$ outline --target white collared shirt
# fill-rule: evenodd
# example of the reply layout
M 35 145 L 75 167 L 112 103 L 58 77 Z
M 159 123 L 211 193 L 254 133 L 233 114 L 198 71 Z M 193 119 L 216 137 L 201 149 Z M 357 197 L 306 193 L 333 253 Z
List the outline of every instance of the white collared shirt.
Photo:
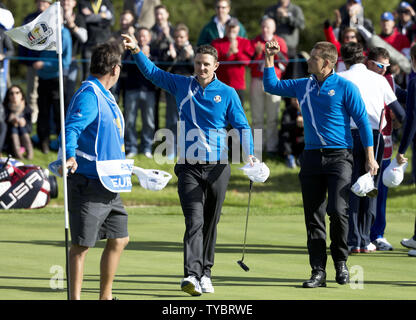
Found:
M 338 73 L 341 76 L 351 81 L 358 87 L 365 105 L 370 125 L 373 130 L 383 129 L 386 123 L 385 120 L 379 129 L 381 115 L 385 106 L 393 102 L 397 99 L 391 87 L 385 77 L 370 70 L 369 71 L 363 63 L 353 65 L 346 71 Z M 351 129 L 357 129 L 357 126 L 351 118 Z

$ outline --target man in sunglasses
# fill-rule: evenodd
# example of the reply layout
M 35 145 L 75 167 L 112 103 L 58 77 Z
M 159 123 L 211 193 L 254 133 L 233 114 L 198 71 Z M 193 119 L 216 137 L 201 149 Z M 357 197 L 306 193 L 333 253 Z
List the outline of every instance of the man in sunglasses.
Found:
M 404 113 L 391 87 L 385 78 L 379 72 L 375 73 L 367 69 L 364 63 L 366 59 L 363 53 L 363 48 L 361 44 L 351 42 L 341 46 L 341 54 L 347 68 L 347 71 L 339 73 L 339 75 L 353 82 L 359 89 L 365 104 L 369 122 L 373 130 L 375 157 L 380 167 L 383 158 L 384 146 L 384 139 L 381 139 L 381 132 L 384 128 L 386 123 L 385 118 L 385 106 L 392 109 L 399 121 L 403 121 Z M 349 215 L 349 224 L 348 245 L 351 253 L 366 253 L 375 251 L 376 247 L 370 240 L 370 230 L 376 218 L 377 197 L 359 197 L 352 192 L 350 194 L 348 211 Z M 353 182 L 366 173 L 365 165 L 366 161 L 366 157 L 364 149 L 357 126 L 352 120 L 351 125 L 351 131 L 354 142 L 353 153 L 354 162 L 352 180 Z M 368 64 L 372 64 L 379 69 L 385 69 L 388 64 L 386 60 L 378 61 L 374 57 L 368 59 Z M 380 174 L 374 175 L 374 186 L 378 185 Z
M 377 250 L 382 251 L 388 251 L 393 250 L 393 247 L 384 236 L 384 232 L 386 227 L 386 205 L 388 189 L 380 179 L 378 186 L 376 217 L 374 222 L 371 228 L 370 237 L 371 242 L 376 246 Z M 387 72 L 390 65 L 390 57 L 389 53 L 385 48 L 379 47 L 375 47 L 369 51 L 366 65 L 369 70 L 381 75 L 385 77 L 394 91 L 395 91 L 395 84 L 391 72 Z M 382 162 L 380 168 L 380 176 L 382 177 L 384 171 L 388 166 L 390 164 L 393 150 L 392 134 L 395 116 L 391 109 L 387 106 L 385 106 L 385 116 L 386 124 L 381 133 L 384 141 L 384 149 Z

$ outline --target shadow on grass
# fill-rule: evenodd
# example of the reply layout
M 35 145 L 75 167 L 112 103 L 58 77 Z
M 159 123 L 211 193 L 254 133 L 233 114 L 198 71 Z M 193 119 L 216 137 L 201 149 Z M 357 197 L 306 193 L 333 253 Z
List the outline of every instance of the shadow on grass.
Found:
M 125 250 L 146 251 L 175 252 L 183 252 L 183 242 L 155 241 L 130 241 Z M 246 254 L 307 254 L 307 249 L 303 246 L 290 246 L 278 245 L 256 244 L 247 244 L 245 250 Z M 27 245 L 27 244 L 34 245 L 52 246 L 59 247 L 65 247 L 65 241 L 59 241 L 37 240 L 31 241 L 9 240 L 1 240 L 0 243 L 18 244 Z M 215 253 L 241 253 L 243 248 L 242 244 L 237 243 L 233 244 L 220 244 L 222 243 L 216 245 Z M 104 239 L 103 241 L 98 241 L 95 248 L 104 248 L 106 243 Z

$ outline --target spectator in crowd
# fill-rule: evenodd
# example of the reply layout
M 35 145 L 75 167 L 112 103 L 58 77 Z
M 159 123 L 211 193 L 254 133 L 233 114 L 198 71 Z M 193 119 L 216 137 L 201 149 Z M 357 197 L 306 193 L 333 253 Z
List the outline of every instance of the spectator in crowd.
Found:
M 342 29 L 342 30 L 339 42 L 335 34 L 333 28 L 328 19 L 324 23 L 324 31 L 325 37 L 327 41 L 332 43 L 336 46 L 338 53 L 338 61 L 336 67 L 336 72 L 341 72 L 346 70 L 345 65 L 340 54 L 341 45 L 350 42 L 359 42 L 363 45 L 363 42 L 359 33 L 356 28 L 350 27 L 346 27 Z
M 135 18 L 133 12 L 129 10 L 126 10 L 121 13 L 120 18 L 120 30 L 114 32 L 112 36 L 113 39 L 120 43 L 120 45 L 121 49 L 123 45 L 122 46 L 123 39 L 121 35 L 123 34 L 127 34 L 131 36 L 134 36 L 135 32 L 134 20 Z
M 66 80 L 65 93 L 65 107 L 67 107 L 72 96 L 75 91 L 77 79 L 79 74 L 79 66 L 77 60 L 76 62 L 77 57 L 81 52 L 82 45 L 86 42 L 88 38 L 88 34 L 85 21 L 84 16 L 78 13 L 76 9 L 77 4 L 77 0 L 61 0 L 61 4 L 63 9 L 64 17 L 64 26 L 70 31 L 72 43 L 72 59 Z
M 2 153 L 4 148 L 7 132 L 7 127 L 5 111 L 5 110 L 2 99 L 1 101 L 0 99 L 0 157 L 2 157 Z M 6 93 L 6 98 L 7 96 L 7 91 Z
M 215 3 L 215 7 L 216 15 L 212 17 L 210 21 L 204 26 L 200 33 L 198 38 L 197 45 L 198 46 L 205 44 L 211 44 L 213 40 L 219 38 L 223 38 L 225 35 L 225 26 L 227 21 L 231 18 L 230 14 L 231 6 L 231 0 L 217 0 Z M 246 31 L 244 27 L 240 22 L 239 27 L 239 32 L 238 36 L 243 38 L 247 38 Z
M 134 13 L 135 18 L 135 22 L 134 24 L 136 28 L 141 27 L 145 27 L 150 29 L 155 23 L 155 18 L 154 13 L 155 7 L 161 4 L 160 0 L 125 0 L 123 9 L 124 11 L 128 10 Z
M 93 48 L 98 44 L 105 42 L 111 37 L 111 28 L 115 21 L 113 3 L 109 0 L 79 0 L 78 5 L 78 11 L 84 18 L 86 23 L 88 34 L 88 39 L 86 43 L 85 42 L 82 49 L 83 69 L 83 79 L 87 78 L 89 74 L 90 61 Z
M 240 22 L 235 18 L 231 18 L 226 22 L 225 37 L 216 39 L 212 42 L 212 46 L 218 51 L 218 60 L 220 64 L 216 72 L 218 79 L 228 85 L 234 88 L 239 96 L 242 104 L 244 107 L 244 95 L 246 87 L 245 74 L 246 69 L 245 66 L 248 65 L 254 54 L 254 48 L 251 44 L 250 40 L 238 36 L 240 28 Z
M 341 54 L 347 68 L 347 71 L 339 73 L 340 76 L 354 83 L 358 88 L 364 101 L 369 122 L 373 132 L 376 162 L 380 165 L 383 157 L 384 147 L 384 141 L 381 136 L 381 131 L 384 127 L 385 123 L 383 119 L 384 110 L 384 106 L 388 106 L 396 113 L 398 117 L 403 116 L 402 108 L 387 80 L 382 76 L 367 69 L 365 65 L 365 58 L 362 45 L 358 43 L 351 42 L 341 46 Z M 348 211 L 349 215 L 349 227 L 348 244 L 350 253 L 366 253 L 375 251 L 376 247 L 370 240 L 370 230 L 376 217 L 376 212 L 377 198 L 369 196 L 360 197 L 350 191 Z M 354 160 L 352 176 L 353 184 L 361 176 L 367 173 L 367 169 L 365 165 L 367 159 L 357 124 L 351 119 L 351 132 L 353 139 L 353 156 Z M 379 172 L 377 175 L 373 175 L 374 185 L 377 186 L 380 176 Z
M 179 24 L 175 27 L 174 34 L 174 44 L 170 46 L 168 53 L 172 64 L 168 67 L 167 71 L 176 74 L 187 76 L 193 75 L 194 69 L 193 65 L 194 59 L 194 51 L 193 47 L 189 41 L 189 28 L 184 24 Z M 167 158 L 170 160 L 174 159 L 177 153 L 176 151 L 177 129 L 178 114 L 176 100 L 174 96 L 167 92 L 166 93 L 166 128 L 170 130 L 173 135 L 173 141 L 168 141 L 167 146 Z
M 416 16 L 415 12 L 411 5 L 405 1 L 401 1 L 397 9 L 398 20 L 396 27 L 400 33 L 407 36 L 410 43 L 414 43 L 416 32 L 416 26 L 415 22 Z
M 61 127 L 60 124 L 60 105 L 59 82 L 59 74 L 58 57 L 56 51 L 49 51 L 45 50 L 40 52 L 39 60 L 34 62 L 33 67 L 37 72 L 39 78 L 38 93 L 38 98 L 39 116 L 37 122 L 37 133 L 39 140 L 40 147 L 43 153 L 47 154 L 49 152 L 51 127 L 51 113 L 53 113 L 53 120 L 56 130 L 56 134 L 59 135 Z M 72 60 L 72 43 L 70 31 L 66 27 L 62 26 L 62 55 L 63 75 L 67 74 Z M 66 77 L 64 75 L 64 82 Z
M 296 98 L 289 98 L 290 104 L 286 105 L 286 107 L 282 115 L 281 126 L 279 133 L 279 146 L 278 148 L 280 156 L 284 157 L 287 167 L 292 168 L 296 168 L 298 159 L 304 148 L 304 141 L 303 118 L 301 112 L 299 103 Z
M 125 137 L 126 157 L 133 158 L 140 150 L 148 158 L 152 158 L 152 147 L 155 130 L 155 116 L 154 112 L 155 102 L 155 86 L 138 71 L 136 65 L 128 62 L 133 61 L 131 53 L 128 49 L 121 59 L 127 63 L 123 63 L 119 84 L 120 91 L 124 98 Z M 148 58 L 152 59 L 150 46 L 151 38 L 151 34 L 149 29 L 142 27 L 137 30 L 136 35 L 138 43 L 142 51 Z M 139 147 L 136 127 L 137 115 L 139 108 L 141 111 L 142 127 L 140 141 L 140 149 Z
M 23 46 L 19 45 L 18 48 L 18 55 L 21 57 L 30 58 L 22 63 L 27 64 L 26 77 L 26 81 L 27 87 L 26 91 L 28 103 L 32 109 L 32 123 L 36 123 L 37 121 L 39 111 L 38 104 L 38 79 L 37 70 L 33 66 L 35 59 L 39 57 L 39 51 L 31 50 Z M 52 0 L 36 0 L 36 11 L 26 16 L 23 21 L 22 25 L 28 24 L 36 18 L 40 14 L 46 10 L 52 4 Z
M 19 85 L 12 85 L 7 91 L 5 99 L 4 98 L 5 117 L 7 125 L 9 150 L 10 148 L 15 158 L 22 159 L 25 152 L 26 152 L 26 159 L 33 160 L 33 147 L 30 135 L 32 127 L 31 116 L 32 111 L 30 107 L 26 102 L 26 99 L 23 91 Z M 0 145 L 3 146 L 4 139 L 2 123 L 0 121 Z
M 341 20 L 340 26 L 340 30 L 341 32 L 344 28 L 353 27 L 357 25 L 357 24 L 362 25 L 364 24 L 364 9 L 362 5 L 361 0 L 347 0 L 346 4 L 340 7 L 339 12 Z
M 403 133 L 402 137 L 396 157 L 398 164 L 404 164 L 409 160 L 405 156 L 407 150 L 410 144 L 416 142 L 416 77 L 411 79 L 407 88 L 406 111 L 406 122 L 403 129 Z M 405 247 L 411 249 L 408 253 L 409 257 L 410 256 L 416 257 L 416 218 L 415 221 L 414 233 L 412 237 L 408 239 L 403 239 L 400 243 Z M 410 53 L 412 68 L 415 72 L 416 68 L 416 45 L 413 45 L 411 49 Z M 415 159 L 415 153 L 413 153 L 413 159 Z
M 0 22 L 0 101 L 4 100 L 7 89 L 8 69 L 7 58 L 13 56 L 15 51 L 12 41 L 5 33 L 5 30 L 2 24 Z
M 152 43 L 151 41 L 152 55 L 154 60 L 160 62 L 157 66 L 166 71 L 168 69 L 170 62 L 169 63 L 170 57 L 169 52 L 174 44 L 174 28 L 169 20 L 169 13 L 166 6 L 162 5 L 155 6 L 154 16 L 155 14 L 155 24 L 151 27 Z M 162 90 L 158 87 L 156 92 L 155 109 L 155 129 L 157 130 L 159 127 L 159 107 L 161 99 Z M 164 90 L 165 98 L 168 93 Z M 166 98 L 165 100 L 170 99 Z
M 408 38 L 404 35 L 399 32 L 395 26 L 395 22 L 393 14 L 390 12 L 384 12 L 381 16 L 381 32 L 379 35 L 382 39 L 388 43 L 398 51 L 405 55 L 405 56 L 409 56 L 410 42 Z
M 269 7 L 265 11 L 265 15 L 274 19 L 276 23 L 276 34 L 285 40 L 288 50 L 288 55 L 289 59 L 297 59 L 297 47 L 299 43 L 300 31 L 304 29 L 305 25 L 305 21 L 303 12 L 301 8 L 290 1 L 292 0 L 279 0 L 277 4 Z M 289 79 L 301 77 L 304 75 L 299 71 L 299 64 L 295 62 L 290 62 L 284 75 L 284 79 Z
M 261 151 L 264 150 L 271 155 L 277 152 L 278 146 L 278 133 L 277 128 L 281 97 L 277 95 L 272 95 L 264 91 L 263 86 L 263 73 L 264 67 L 265 45 L 267 41 L 275 40 L 279 43 L 281 50 L 275 57 L 275 71 L 278 78 L 281 79 L 286 67 L 288 58 L 287 53 L 287 47 L 284 39 L 274 34 L 276 27 L 274 19 L 265 16 L 261 23 L 261 33 L 251 40 L 252 46 L 255 50 L 253 61 L 249 66 L 251 71 L 250 94 L 250 103 L 252 119 L 252 129 L 263 129 L 266 121 L 266 129 L 262 135 L 262 145 L 258 146 L 255 145 L 255 155 L 261 160 Z M 262 147 L 262 149 L 257 151 L 258 147 Z
M 386 208 L 388 189 L 384 184 L 381 179 L 379 179 L 376 209 L 376 216 L 370 232 L 370 239 L 377 249 L 377 250 L 384 251 L 393 250 L 392 246 L 384 236 L 384 233 L 386 225 Z M 375 47 L 370 50 L 367 59 L 366 65 L 369 70 L 386 77 L 392 89 L 395 93 L 394 81 L 390 73 L 386 73 L 390 62 L 390 57 L 388 52 L 385 48 L 379 47 Z M 389 106 L 385 106 L 384 116 L 386 123 L 385 127 L 381 131 L 384 142 L 384 149 L 382 162 L 380 168 L 380 177 L 382 177 L 383 173 L 390 163 L 393 150 L 393 142 L 392 138 L 393 124 L 393 119 L 396 118 Z

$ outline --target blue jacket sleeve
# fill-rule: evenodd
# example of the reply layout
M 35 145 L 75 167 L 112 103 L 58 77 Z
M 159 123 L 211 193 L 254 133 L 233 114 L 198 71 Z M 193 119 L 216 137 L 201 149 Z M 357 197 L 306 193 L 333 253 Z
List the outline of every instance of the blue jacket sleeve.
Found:
M 76 98 L 72 107 L 68 112 L 65 122 L 66 155 L 67 159 L 71 157 L 75 157 L 75 151 L 78 146 L 78 139 L 82 132 L 97 118 L 98 114 L 97 98 L 93 92 L 86 90 Z
M 407 90 L 408 94 L 406 104 L 406 120 L 405 125 L 403 131 L 402 139 L 398 151 L 399 153 L 404 154 L 411 142 L 414 138 L 416 131 L 416 98 L 415 94 L 416 86 L 416 78 L 413 78 L 410 82 Z
M 364 147 L 369 147 L 373 146 L 373 136 L 372 129 L 369 123 L 367 114 L 364 102 L 361 96 L 359 89 L 351 82 L 346 88 L 346 94 L 344 97 L 344 104 L 346 107 L 348 112 L 353 119 L 357 126 L 359 131 L 361 140 Z
M 239 131 L 240 139 L 243 150 L 246 155 L 254 155 L 254 148 L 252 132 L 249 124 L 245 114 L 239 97 L 234 89 L 232 89 L 231 94 L 230 102 L 229 106 L 227 110 L 227 118 L 233 128 L 237 129 Z
M 151 61 L 140 51 L 139 53 L 133 55 L 134 60 L 140 71 L 142 72 L 143 76 L 157 86 L 165 90 L 174 95 L 176 95 L 177 89 L 177 83 L 183 81 L 184 76 L 177 75 L 164 71 L 159 68 Z
M 264 91 L 271 94 L 288 97 L 296 97 L 296 80 L 279 80 L 276 75 L 274 67 L 264 68 L 263 79 Z

